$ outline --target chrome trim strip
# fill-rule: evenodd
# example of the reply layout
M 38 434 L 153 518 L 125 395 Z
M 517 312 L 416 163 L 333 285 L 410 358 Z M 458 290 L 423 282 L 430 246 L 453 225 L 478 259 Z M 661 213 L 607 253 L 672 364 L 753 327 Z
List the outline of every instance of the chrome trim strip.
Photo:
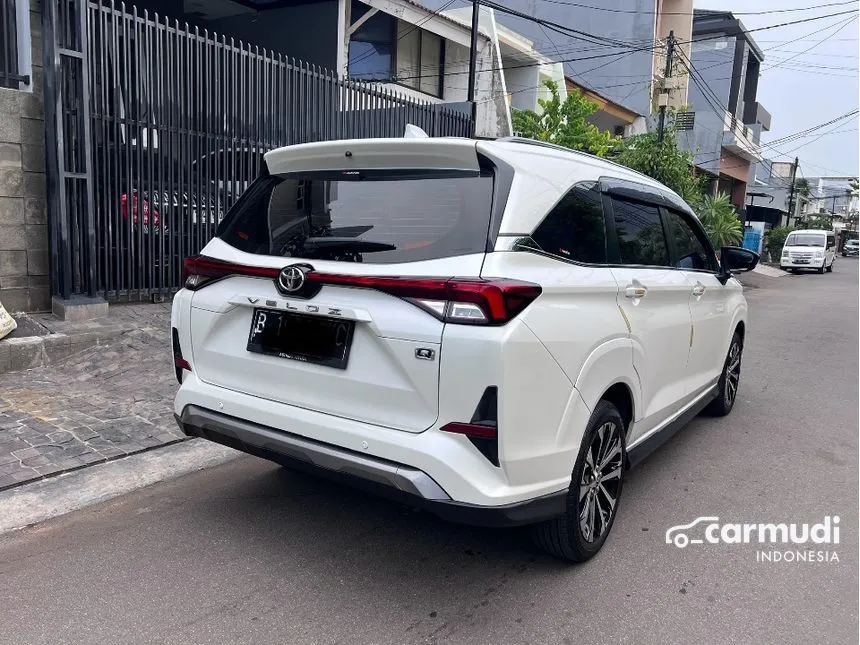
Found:
M 192 405 L 185 407 L 179 420 L 185 433 L 195 435 L 195 431 L 200 432 L 205 439 L 205 431 L 218 433 L 254 447 L 270 451 L 289 458 L 306 462 L 320 468 L 386 485 L 428 500 L 451 500 L 450 496 L 428 475 L 421 470 L 393 462 L 359 454 L 349 450 L 225 415 Z
M 711 395 L 713 389 L 718 383 L 720 377 L 716 377 L 706 385 L 701 393 L 658 426 L 656 426 L 648 432 L 640 437 L 633 443 L 626 447 L 628 451 L 636 447 L 644 441 L 660 432 L 681 416 L 688 410 L 693 407 L 705 397 Z

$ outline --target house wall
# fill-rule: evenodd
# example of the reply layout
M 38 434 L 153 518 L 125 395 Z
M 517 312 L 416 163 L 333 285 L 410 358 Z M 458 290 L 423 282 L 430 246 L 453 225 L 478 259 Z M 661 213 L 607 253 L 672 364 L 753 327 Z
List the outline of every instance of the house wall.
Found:
M 722 144 L 725 125 L 723 111 L 727 110 L 731 91 L 731 77 L 735 59 L 736 39 L 733 35 L 717 39 L 715 34 L 706 34 L 693 41 L 691 52 L 691 59 L 702 80 L 698 82 L 691 82 L 688 91 L 688 101 L 689 109 L 695 112 L 695 123 L 693 131 L 678 132 L 679 146 L 695 154 L 696 166 L 715 174 L 719 173 Z M 710 87 L 715 97 L 710 91 L 706 96 L 701 87 Z M 718 113 L 716 107 L 721 107 Z
M 565 74 L 586 84 L 616 102 L 640 114 L 650 114 L 651 89 L 650 82 L 653 63 L 651 50 L 632 52 L 629 47 L 617 48 L 585 43 L 581 37 L 569 37 L 547 29 L 540 24 L 495 10 L 496 21 L 531 41 L 539 52 L 554 60 L 565 60 Z M 502 4 L 510 9 L 569 27 L 599 38 L 610 38 L 627 41 L 651 41 L 654 37 L 656 0 L 602 0 L 598 3 L 555 3 L 532 0 L 508 0 Z M 597 52 L 576 52 L 588 47 L 596 47 L 602 52 L 619 54 L 618 61 L 610 58 L 575 62 L 569 59 L 593 54 Z M 446 0 L 422 0 L 422 4 L 436 10 L 449 4 Z M 618 12 L 595 10 L 588 7 L 596 5 L 608 9 L 622 10 Z
M 32 0 L 30 15 L 30 42 L 32 63 L 30 88 L 23 90 L 0 89 L 0 301 L 9 312 L 50 310 L 49 262 L 45 181 L 45 158 L 44 115 L 42 93 L 42 62 L 40 2 Z
M 684 57 L 689 58 L 691 54 L 693 4 L 693 0 L 658 0 L 658 12 L 656 24 L 656 30 L 657 38 L 664 42 L 672 32 L 676 41 L 676 48 L 680 49 Z M 677 87 L 668 92 L 668 106 L 678 108 L 687 105 L 689 77 L 684 71 L 682 66 L 674 71 L 673 78 L 677 83 Z M 666 55 L 666 47 L 655 52 L 654 58 L 654 72 L 656 76 L 661 76 L 665 73 Z
M 301 60 L 308 63 L 322 66 L 332 71 L 337 70 L 338 32 L 338 4 L 336 0 L 330 0 L 268 10 L 253 14 L 244 14 L 206 22 L 207 26 L 214 30 Z
M 483 39 L 479 43 L 478 55 L 476 61 L 476 74 L 475 99 L 477 104 L 476 113 L 476 135 L 480 137 L 497 137 L 510 135 L 510 124 L 508 118 L 508 108 L 503 77 L 495 61 L 495 53 L 493 45 L 489 40 Z M 446 44 L 445 57 L 445 74 L 443 86 L 443 102 L 448 103 L 458 103 L 467 101 L 468 90 L 469 48 L 448 40 Z
M 522 62 L 517 60 L 507 61 L 503 59 L 503 64 L 505 68 L 505 77 L 507 89 L 511 97 L 511 106 L 516 109 L 525 110 L 533 110 L 537 107 L 538 89 L 540 81 L 539 66 L 522 67 Z
M 221 35 L 265 48 L 308 63 L 323 66 L 332 71 L 337 70 L 338 26 L 338 0 L 326 0 L 255 12 L 237 6 L 224 8 L 223 13 L 232 14 L 212 19 L 190 13 L 184 13 L 184 9 L 190 9 L 189 2 L 178 0 L 136 0 L 125 4 L 137 6 L 140 14 L 144 10 L 164 16 L 174 17 L 195 26 L 213 31 Z M 205 9 L 214 17 L 215 6 Z

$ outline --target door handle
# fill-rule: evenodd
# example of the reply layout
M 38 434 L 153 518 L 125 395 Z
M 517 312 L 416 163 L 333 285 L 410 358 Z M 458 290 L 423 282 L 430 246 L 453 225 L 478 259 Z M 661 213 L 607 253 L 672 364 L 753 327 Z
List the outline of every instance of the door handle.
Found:
M 705 286 L 698 282 L 693 288 L 692 293 L 695 297 L 699 297 L 703 296 L 706 290 Z
M 640 298 L 644 297 L 647 293 L 647 289 L 641 285 L 628 285 L 625 290 L 625 296 L 628 298 Z

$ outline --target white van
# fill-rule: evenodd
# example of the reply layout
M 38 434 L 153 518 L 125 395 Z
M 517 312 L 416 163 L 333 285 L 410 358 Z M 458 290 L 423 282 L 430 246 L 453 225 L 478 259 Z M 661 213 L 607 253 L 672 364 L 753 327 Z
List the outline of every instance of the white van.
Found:
M 836 240 L 834 232 L 823 230 L 798 230 L 790 233 L 787 238 L 781 253 L 780 268 L 792 272 L 798 269 L 816 269 L 819 273 L 832 272 L 837 250 Z

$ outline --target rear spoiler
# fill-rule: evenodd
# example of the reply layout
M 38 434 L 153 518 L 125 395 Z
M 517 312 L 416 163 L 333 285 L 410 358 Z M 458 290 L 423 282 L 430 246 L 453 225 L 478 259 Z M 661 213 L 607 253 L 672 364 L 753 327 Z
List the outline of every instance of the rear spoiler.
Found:
M 383 170 L 416 169 L 478 172 L 480 168 L 475 141 L 467 139 L 443 138 L 393 138 L 386 139 L 343 140 L 302 144 L 275 149 L 267 153 L 264 158 L 269 172 L 274 175 L 298 172 L 335 171 L 354 169 L 369 170 Z

